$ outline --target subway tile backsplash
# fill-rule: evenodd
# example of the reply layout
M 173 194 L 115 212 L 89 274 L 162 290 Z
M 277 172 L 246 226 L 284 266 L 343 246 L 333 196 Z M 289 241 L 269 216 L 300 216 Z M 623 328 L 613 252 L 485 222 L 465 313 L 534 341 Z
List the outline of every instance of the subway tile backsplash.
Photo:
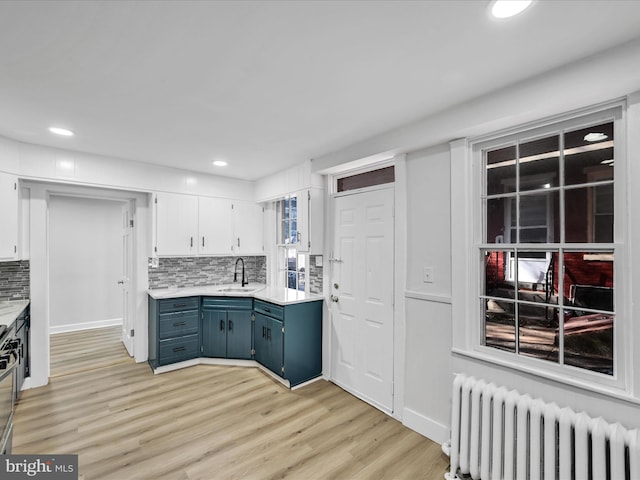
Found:
M 189 287 L 222 284 L 228 284 L 233 282 L 235 264 L 238 257 L 182 257 L 160 258 L 158 268 L 148 268 L 149 288 Z M 246 277 L 250 283 L 266 283 L 266 256 L 247 256 L 244 257 Z M 241 279 L 241 263 L 238 263 L 238 283 Z M 151 264 L 151 258 L 148 263 Z
M 0 301 L 13 300 L 26 300 L 30 299 L 30 264 L 28 260 L 16 261 L 0 262 Z

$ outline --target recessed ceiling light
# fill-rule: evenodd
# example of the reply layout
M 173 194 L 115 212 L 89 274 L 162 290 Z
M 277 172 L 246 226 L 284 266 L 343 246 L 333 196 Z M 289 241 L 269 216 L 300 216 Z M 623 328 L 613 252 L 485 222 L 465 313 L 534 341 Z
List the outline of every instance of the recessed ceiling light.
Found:
M 62 136 L 74 136 L 74 132 L 70 130 L 64 128 L 56 127 L 49 127 L 49 131 L 52 133 Z
M 607 134 L 596 132 L 592 132 L 586 135 L 585 134 L 584 140 L 590 142 L 594 142 L 604 140 L 608 138 Z
M 532 0 L 494 0 L 490 7 L 490 11 L 493 17 L 502 19 L 512 17 L 522 12 L 532 4 Z
M 215 160 L 214 162 L 213 160 L 213 165 L 218 167 L 222 167 L 227 166 L 227 162 L 222 160 Z

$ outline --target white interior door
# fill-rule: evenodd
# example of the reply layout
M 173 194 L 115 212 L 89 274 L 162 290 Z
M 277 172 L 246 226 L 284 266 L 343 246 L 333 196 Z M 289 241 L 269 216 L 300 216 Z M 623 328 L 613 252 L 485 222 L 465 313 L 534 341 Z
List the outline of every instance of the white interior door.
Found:
M 132 256 L 133 237 L 132 207 L 130 201 L 122 206 L 122 246 L 123 250 L 122 261 L 122 277 L 118 282 L 122 287 L 122 313 L 123 317 L 122 328 L 122 340 L 130 356 L 134 356 L 134 344 L 132 332 L 134 331 L 134 317 L 132 309 L 132 304 L 130 292 L 131 288 Z
M 394 264 L 393 260 L 394 242 L 394 224 L 393 217 L 394 189 L 386 188 L 341 196 L 334 198 L 334 239 L 332 264 L 331 299 L 332 335 L 331 350 L 332 380 L 346 390 L 385 411 L 393 412 L 393 395 L 394 327 L 393 308 Z

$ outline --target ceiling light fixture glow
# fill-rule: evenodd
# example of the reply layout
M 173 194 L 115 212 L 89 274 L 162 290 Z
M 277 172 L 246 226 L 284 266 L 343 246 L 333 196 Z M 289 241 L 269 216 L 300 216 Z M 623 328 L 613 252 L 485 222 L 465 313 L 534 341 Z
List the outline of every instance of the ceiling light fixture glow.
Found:
M 490 10 L 493 17 L 501 19 L 512 17 L 522 12 L 532 4 L 532 0 L 496 0 L 490 5 Z
M 589 142 L 593 142 L 600 141 L 607 139 L 608 137 L 606 134 L 598 132 L 592 132 L 585 135 L 584 140 Z
M 63 128 L 59 127 L 49 127 L 49 131 L 57 135 L 71 137 L 69 136 L 74 136 L 74 132 L 68 129 Z
M 222 167 L 227 166 L 227 162 L 222 160 L 215 160 L 214 162 L 213 160 L 213 165 L 218 167 Z

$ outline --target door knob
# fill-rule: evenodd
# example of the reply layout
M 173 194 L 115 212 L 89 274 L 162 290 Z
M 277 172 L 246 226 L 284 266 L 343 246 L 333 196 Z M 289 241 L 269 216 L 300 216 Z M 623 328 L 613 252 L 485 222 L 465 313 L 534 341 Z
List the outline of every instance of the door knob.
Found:
M 331 295 L 330 297 L 331 301 L 335 302 L 336 303 L 340 302 L 339 301 L 339 297 L 335 295 Z
M 118 284 L 124 284 L 124 282 L 125 281 L 121 280 L 116 283 Z

